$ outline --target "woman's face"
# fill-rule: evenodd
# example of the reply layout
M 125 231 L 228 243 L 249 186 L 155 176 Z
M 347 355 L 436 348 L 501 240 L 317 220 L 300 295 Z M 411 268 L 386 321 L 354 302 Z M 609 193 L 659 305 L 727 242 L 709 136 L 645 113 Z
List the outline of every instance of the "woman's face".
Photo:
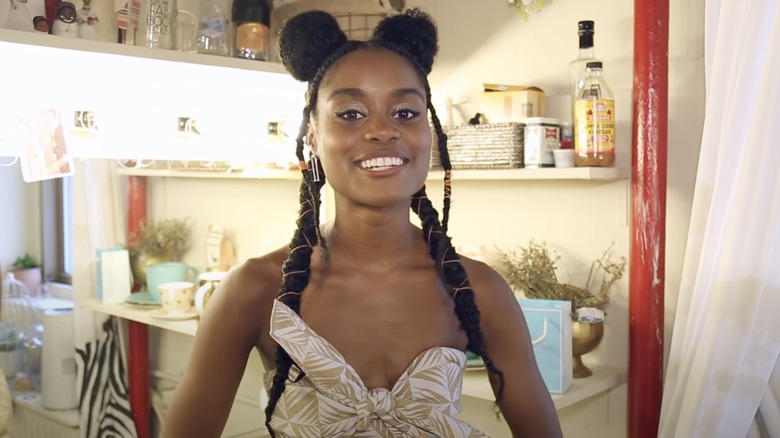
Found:
M 309 135 L 309 142 L 321 162 L 329 183 L 336 193 L 362 205 L 380 207 L 401 203 L 408 205 L 410 196 L 420 189 L 424 183 L 429 167 L 432 136 L 427 117 L 427 105 L 424 86 L 417 72 L 407 60 L 392 51 L 381 49 L 360 49 L 346 55 L 335 63 L 326 74 L 321 84 Z

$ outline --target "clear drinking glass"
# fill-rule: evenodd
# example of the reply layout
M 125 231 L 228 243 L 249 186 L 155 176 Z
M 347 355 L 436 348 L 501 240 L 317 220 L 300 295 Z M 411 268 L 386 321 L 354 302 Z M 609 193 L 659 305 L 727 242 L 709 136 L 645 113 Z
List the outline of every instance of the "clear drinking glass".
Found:
M 190 52 L 197 51 L 196 43 L 197 17 L 191 12 L 178 10 L 177 0 L 144 0 L 140 13 L 134 40 L 135 45 L 152 48 L 169 49 Z

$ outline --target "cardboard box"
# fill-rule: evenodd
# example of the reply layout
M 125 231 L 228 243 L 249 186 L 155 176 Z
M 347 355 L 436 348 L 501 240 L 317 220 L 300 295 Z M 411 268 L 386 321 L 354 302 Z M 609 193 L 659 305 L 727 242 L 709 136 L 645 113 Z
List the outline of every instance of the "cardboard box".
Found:
M 520 122 L 529 117 L 544 117 L 545 97 L 544 91 L 539 88 L 514 85 L 484 84 L 484 90 L 481 96 L 480 111 L 485 117 L 488 123 Z

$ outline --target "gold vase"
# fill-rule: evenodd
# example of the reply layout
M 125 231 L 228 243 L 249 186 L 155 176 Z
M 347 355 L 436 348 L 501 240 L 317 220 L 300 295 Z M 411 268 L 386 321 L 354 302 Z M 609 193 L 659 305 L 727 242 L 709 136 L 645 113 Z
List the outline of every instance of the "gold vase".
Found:
M 132 251 L 130 255 L 131 269 L 134 281 L 134 286 L 133 290 L 148 290 L 147 281 L 147 268 L 152 265 L 165 262 L 174 261 L 173 252 L 169 250 L 158 253 L 150 254 L 138 251 Z
M 572 327 L 572 342 L 573 364 L 573 378 L 582 378 L 591 376 L 592 372 L 582 361 L 581 356 L 590 352 L 598 346 L 603 336 L 603 322 L 591 323 L 577 322 L 573 322 Z

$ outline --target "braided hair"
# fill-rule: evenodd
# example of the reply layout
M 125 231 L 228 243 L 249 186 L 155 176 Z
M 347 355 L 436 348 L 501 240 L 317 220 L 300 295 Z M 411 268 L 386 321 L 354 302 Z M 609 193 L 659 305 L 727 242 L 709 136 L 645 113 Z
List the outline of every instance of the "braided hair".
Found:
M 497 402 L 502 399 L 504 382 L 502 372 L 497 369 L 485 351 L 484 338 L 480 328 L 480 316 L 467 275 L 447 233 L 451 193 L 451 167 L 447 150 L 447 139 L 431 101 L 430 87 L 427 80 L 438 48 L 436 26 L 428 15 L 417 9 L 411 9 L 402 14 L 387 17 L 378 24 L 370 41 L 349 41 L 332 15 L 321 11 L 304 12 L 289 19 L 282 29 L 279 38 L 280 57 L 286 69 L 296 80 L 308 82 L 307 99 L 296 144 L 296 152 L 303 175 L 300 191 L 300 209 L 296 230 L 289 246 L 290 252 L 282 267 L 283 274 L 278 299 L 296 312 L 300 312 L 301 295 L 309 282 L 311 274 L 311 255 L 318 244 L 327 263 L 327 243 L 320 233 L 319 214 L 321 203 L 320 193 L 325 181 L 325 175 L 318 160 L 305 157 L 304 144 L 312 114 L 317 102 L 319 88 L 324 75 L 333 64 L 347 54 L 359 49 L 382 48 L 395 52 L 411 63 L 418 73 L 425 88 L 427 106 L 436 136 L 437 145 L 445 172 L 443 214 L 442 221 L 428 196 L 424 186 L 411 197 L 410 207 L 421 220 L 423 236 L 427 243 L 443 284 L 454 301 L 454 311 L 468 339 L 467 349 L 482 357 L 488 371 L 498 377 L 500 383 Z M 273 437 L 270 421 L 288 380 L 298 381 L 305 375 L 283 348 L 277 346 L 275 374 L 269 392 L 269 400 L 266 410 L 266 426 Z

